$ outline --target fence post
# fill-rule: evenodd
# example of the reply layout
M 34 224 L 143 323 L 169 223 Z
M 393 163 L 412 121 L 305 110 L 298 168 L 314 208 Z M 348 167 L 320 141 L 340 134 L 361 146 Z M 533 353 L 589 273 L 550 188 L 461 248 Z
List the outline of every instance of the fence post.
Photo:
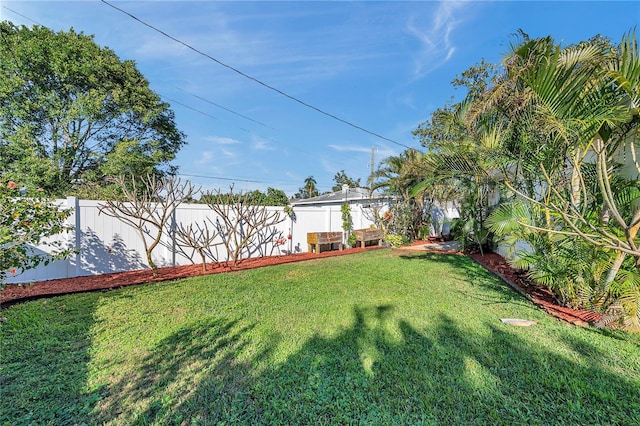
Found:
M 176 210 L 178 209 L 174 209 L 171 216 L 170 231 L 171 255 L 172 253 L 172 266 L 176 266 L 176 240 L 175 236 L 176 222 Z
M 71 196 L 67 198 L 67 207 L 71 209 L 71 213 L 66 221 L 66 225 L 72 228 L 73 230 L 68 238 L 68 246 L 74 249 L 75 253 L 75 272 L 68 271 L 67 274 L 68 278 L 80 276 L 81 272 L 82 255 L 81 250 L 82 233 L 81 224 L 81 216 L 78 197 Z

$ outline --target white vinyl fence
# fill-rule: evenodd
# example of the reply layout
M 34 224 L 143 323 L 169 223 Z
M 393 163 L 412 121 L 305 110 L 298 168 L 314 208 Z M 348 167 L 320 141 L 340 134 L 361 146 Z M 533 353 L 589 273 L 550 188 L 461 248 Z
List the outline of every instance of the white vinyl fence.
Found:
M 74 196 L 57 201 L 61 207 L 71 209 L 72 213 L 66 222 L 74 230 L 57 236 L 77 251 L 67 259 L 56 261 L 8 278 L 6 283 L 21 283 L 143 269 L 148 268 L 142 241 L 136 230 L 115 218 L 99 213 L 99 207 L 103 202 L 98 201 L 78 200 Z M 261 244 L 255 245 L 247 253 L 243 253 L 243 258 L 302 252 L 307 252 L 306 232 L 342 232 L 342 224 L 340 205 L 315 207 L 294 207 L 295 220 L 291 220 L 284 212 L 283 207 L 268 207 L 269 211 L 279 211 L 284 220 L 264 233 Z M 170 232 L 165 232 L 162 243 L 152 252 L 153 259 L 158 267 L 201 263 L 199 256 L 188 248 L 181 249 L 172 238 Z M 175 212 L 175 223 L 204 223 L 207 217 L 215 221 L 215 213 L 205 204 L 181 204 Z M 367 228 L 372 224 L 363 207 L 357 204 L 351 206 L 354 229 Z M 227 261 L 227 254 L 223 246 L 218 246 L 217 261 Z M 33 247 L 34 252 L 46 252 L 47 246 Z M 286 240 L 285 245 L 279 245 L 275 242 L 282 237 Z

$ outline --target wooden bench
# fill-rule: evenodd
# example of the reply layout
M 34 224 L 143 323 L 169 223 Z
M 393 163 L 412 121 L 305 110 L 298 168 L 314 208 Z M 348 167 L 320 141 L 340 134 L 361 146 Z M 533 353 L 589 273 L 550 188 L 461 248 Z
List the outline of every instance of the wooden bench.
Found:
M 342 232 L 314 232 L 312 233 L 307 233 L 307 240 L 309 252 L 313 253 L 315 247 L 315 252 L 320 253 L 322 245 L 329 245 L 332 247 L 329 249 L 333 249 L 333 244 L 338 244 L 341 251 L 343 248 L 343 236 Z
M 355 233 L 357 242 L 360 243 L 360 247 L 365 247 L 366 243 L 372 241 L 377 241 L 377 245 L 380 245 L 383 237 L 382 230 L 375 228 L 368 228 L 364 229 L 361 229 L 353 231 Z

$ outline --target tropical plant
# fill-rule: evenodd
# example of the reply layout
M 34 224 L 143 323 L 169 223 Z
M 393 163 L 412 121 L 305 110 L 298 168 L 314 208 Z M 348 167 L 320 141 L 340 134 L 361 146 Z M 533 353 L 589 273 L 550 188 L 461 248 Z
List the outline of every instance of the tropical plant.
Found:
M 208 218 L 202 223 L 192 223 L 186 224 L 180 223 L 176 224 L 174 231 L 176 244 L 185 253 L 187 258 L 192 259 L 191 255 L 184 250 L 190 249 L 198 253 L 201 259 L 203 272 L 207 270 L 207 259 L 217 263 L 219 257 L 217 251 L 214 253 L 213 249 L 222 244 L 219 237 L 218 229 L 212 220 Z
M 408 149 L 397 156 L 391 156 L 383 160 L 374 175 L 376 180 L 374 182 L 373 189 L 384 189 L 388 193 L 396 196 L 403 200 L 414 198 L 410 193 L 412 187 L 423 180 L 424 172 L 423 153 L 415 149 Z
M 341 209 L 342 224 L 342 228 L 344 232 L 345 238 L 349 237 L 353 228 L 353 222 L 351 214 L 351 207 L 349 203 L 346 202 L 342 204 Z
M 603 253 L 595 258 L 612 259 L 605 274 L 593 273 L 602 294 L 599 304 L 604 308 L 624 299 L 627 324 L 640 327 L 637 305 L 640 301 L 640 292 L 634 277 L 640 272 L 640 190 L 638 183 L 640 168 L 636 154 L 640 146 L 638 134 L 640 95 L 640 64 L 635 31 L 625 35 L 617 48 L 599 37 L 564 49 L 550 38 L 530 40 L 525 34 L 505 62 L 505 73 L 495 86 L 473 105 L 470 125 L 491 128 L 491 123 L 509 122 L 506 128 L 535 129 L 533 141 L 515 132 L 503 132 L 501 139 L 504 162 L 501 177 L 509 191 L 518 198 L 536 206 L 543 212 L 544 221 L 532 224 L 520 217 L 519 224 L 539 232 L 555 245 L 559 253 L 566 250 L 566 243 L 577 239 Z M 537 180 L 527 180 L 523 176 L 537 176 Z M 634 260 L 626 262 L 629 255 Z
M 14 276 L 42 264 L 46 264 L 57 259 L 62 259 L 72 253 L 59 239 L 50 240 L 46 238 L 69 230 L 65 222 L 71 212 L 61 208 L 53 201 L 43 196 L 42 191 L 19 187 L 14 181 L 4 182 L 0 181 L 0 288 L 4 283 L 7 276 Z M 50 254 L 40 254 L 33 249 L 39 245 L 43 245 L 52 249 Z
M 357 243 L 357 235 L 354 233 L 350 233 L 347 239 L 346 243 L 348 247 L 355 247 Z
M 484 130 L 468 129 L 463 136 L 459 130 L 467 118 L 470 102 L 466 102 L 455 106 L 449 112 L 448 121 L 450 128 L 454 128 L 455 138 L 449 138 L 446 127 L 439 128 L 444 134 L 439 137 L 432 131 L 431 137 L 440 140 L 437 150 L 428 154 L 425 158 L 425 163 L 429 165 L 428 172 L 420 183 L 412 187 L 412 194 L 422 193 L 423 198 L 427 195 L 432 202 L 439 201 L 455 200 L 461 217 L 453 223 L 452 229 L 454 236 L 462 245 L 462 249 L 482 252 L 492 246 L 491 234 L 486 227 L 486 219 L 492 208 L 492 201 L 498 188 L 492 170 L 499 164 L 493 152 L 497 134 Z
M 414 199 L 395 201 L 390 207 L 388 216 L 389 220 L 386 225 L 388 233 L 400 235 L 407 241 L 413 241 L 418 237 L 420 228 L 425 222 L 425 216 L 423 208 L 418 205 Z
M 385 241 L 393 247 L 399 247 L 403 245 L 407 240 L 401 235 L 393 234 L 389 234 L 385 235 L 384 240 Z

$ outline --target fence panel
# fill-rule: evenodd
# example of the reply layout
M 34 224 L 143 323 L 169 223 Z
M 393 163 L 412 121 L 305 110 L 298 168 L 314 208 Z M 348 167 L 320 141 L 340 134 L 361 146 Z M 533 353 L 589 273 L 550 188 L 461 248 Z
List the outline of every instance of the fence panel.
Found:
M 7 279 L 6 283 L 24 283 L 59 278 L 65 278 L 142 269 L 148 268 L 143 242 L 137 230 L 117 219 L 100 213 L 101 201 L 79 200 L 73 197 L 56 201 L 63 207 L 71 209 L 73 214 L 67 219 L 67 225 L 73 227 L 73 231 L 52 238 L 62 239 L 68 247 L 76 248 L 76 253 L 64 260 L 55 261 L 45 266 L 43 265 Z M 341 216 L 339 206 L 327 207 L 297 207 L 295 222 L 285 214 L 282 207 L 268 207 L 268 212 L 279 212 L 283 221 L 271 227 L 256 238 L 249 249 L 242 253 L 241 258 L 307 252 L 306 232 L 341 231 Z M 164 232 L 162 243 L 153 252 L 153 261 L 159 266 L 182 265 L 201 262 L 199 255 L 189 248 L 182 248 L 175 242 L 171 232 Z M 174 219 L 176 224 L 200 223 L 203 227 L 208 219 L 215 223 L 216 215 L 208 206 L 201 204 L 181 204 L 175 212 Z M 228 256 L 223 246 L 219 246 L 218 253 L 219 261 L 227 260 Z M 34 252 L 48 252 L 48 247 L 43 246 L 33 247 Z

